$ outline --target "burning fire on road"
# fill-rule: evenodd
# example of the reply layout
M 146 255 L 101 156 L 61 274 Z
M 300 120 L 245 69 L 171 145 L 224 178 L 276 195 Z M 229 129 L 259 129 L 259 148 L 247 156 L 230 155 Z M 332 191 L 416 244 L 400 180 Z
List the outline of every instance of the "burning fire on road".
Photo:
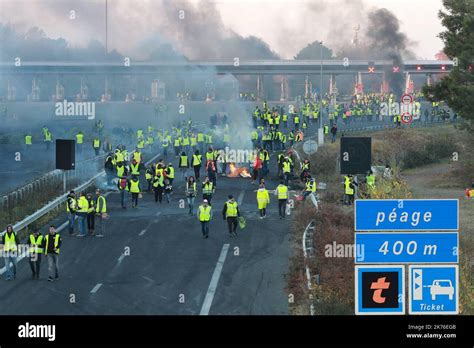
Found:
M 230 163 L 229 166 L 229 173 L 226 175 L 229 177 L 238 177 L 249 178 L 252 176 L 251 175 L 247 167 L 239 167 L 234 163 Z

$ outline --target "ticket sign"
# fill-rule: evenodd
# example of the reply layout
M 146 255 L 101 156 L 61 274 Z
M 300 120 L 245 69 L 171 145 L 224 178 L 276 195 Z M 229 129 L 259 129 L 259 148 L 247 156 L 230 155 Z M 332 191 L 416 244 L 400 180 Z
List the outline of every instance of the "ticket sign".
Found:
M 382 200 L 359 199 L 355 201 L 355 231 L 457 231 L 459 228 L 459 203 L 458 199 L 406 199 L 400 200 L 392 199 Z
M 459 314 L 459 271 L 457 265 L 413 265 L 409 267 L 409 314 L 415 314 L 430 315 L 437 314 Z
M 355 238 L 356 253 L 355 262 L 359 264 L 396 264 L 409 263 L 413 264 L 418 263 L 458 263 L 458 232 L 387 232 L 383 233 L 373 232 L 367 232 L 365 233 L 356 233 Z

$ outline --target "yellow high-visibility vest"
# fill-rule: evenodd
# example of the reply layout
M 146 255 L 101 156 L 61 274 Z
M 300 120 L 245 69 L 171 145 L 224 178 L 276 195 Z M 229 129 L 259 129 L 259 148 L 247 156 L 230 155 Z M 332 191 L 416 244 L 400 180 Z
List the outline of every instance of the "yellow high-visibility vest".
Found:
M 81 144 L 83 143 L 84 135 L 82 133 L 78 133 L 77 135 L 76 133 L 76 138 L 77 144 Z
M 202 156 L 200 155 L 193 154 L 193 166 L 197 166 L 201 164 L 202 162 Z
M 291 166 L 289 162 L 284 162 L 283 165 L 283 173 L 289 173 L 291 170 Z
M 137 181 L 131 180 L 130 183 L 130 192 L 133 193 L 140 193 L 139 183 L 138 179 Z
M 36 239 L 32 233 L 29 237 L 30 245 L 33 245 L 29 250 L 30 253 L 36 253 L 40 254 L 43 253 L 43 248 L 42 250 L 41 246 L 43 239 L 43 237 L 40 233 Z
M 17 249 L 16 239 L 16 235 L 13 231 L 10 236 L 8 233 L 5 233 L 5 241 L 4 250 L 5 252 L 10 251 L 16 251 Z
M 279 186 L 278 184 L 276 191 L 277 189 L 277 195 L 279 200 L 282 199 L 288 199 L 288 187 L 280 184 Z
M 58 255 L 60 251 L 59 248 L 58 249 L 60 235 L 56 233 L 54 237 L 55 237 L 54 242 L 54 248 L 57 249 L 57 253 Z M 47 234 L 45 237 L 45 246 L 44 253 L 46 256 L 48 252 L 49 236 L 51 235 Z
M 106 200 L 104 196 L 99 196 L 96 201 L 96 212 L 99 213 L 106 213 L 107 209 L 106 208 Z M 100 209 L 99 210 L 100 202 L 102 202 L 102 208 Z
M 93 140 L 93 147 L 95 148 L 99 148 L 100 146 L 100 140 L 96 138 L 96 139 Z
M 202 206 L 199 206 L 199 220 L 202 221 L 210 221 L 211 217 L 211 206 L 207 205 L 209 206 L 200 205 Z
M 28 145 L 32 145 L 32 136 L 30 135 L 26 135 L 25 138 L 25 144 Z
M 226 203 L 227 207 L 226 212 L 226 217 L 236 217 L 237 215 L 237 209 L 238 205 L 237 202 L 233 202 L 227 201 Z

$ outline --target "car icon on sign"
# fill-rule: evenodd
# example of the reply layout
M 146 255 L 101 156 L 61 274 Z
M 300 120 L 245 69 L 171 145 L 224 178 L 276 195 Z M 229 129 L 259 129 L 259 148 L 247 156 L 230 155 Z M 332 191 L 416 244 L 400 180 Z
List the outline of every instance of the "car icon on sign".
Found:
M 451 280 L 434 280 L 432 285 L 428 286 L 430 287 L 430 292 L 432 299 L 432 300 L 436 300 L 436 296 L 441 295 L 447 295 L 449 296 L 449 300 L 452 300 L 454 295 L 454 288 L 452 285 Z

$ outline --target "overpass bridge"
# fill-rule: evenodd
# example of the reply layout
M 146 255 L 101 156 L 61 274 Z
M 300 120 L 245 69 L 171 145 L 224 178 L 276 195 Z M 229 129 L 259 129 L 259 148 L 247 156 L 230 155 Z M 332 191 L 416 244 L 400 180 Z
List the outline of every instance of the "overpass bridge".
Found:
M 313 89 L 308 76 L 320 76 L 329 75 L 329 94 L 337 94 L 336 80 L 339 75 L 354 75 L 355 93 L 363 93 L 363 75 L 382 76 L 381 91 L 388 91 L 388 85 L 385 80 L 386 74 L 403 74 L 405 79 L 405 91 L 410 93 L 410 82 L 413 90 L 412 75 L 422 75 L 426 77 L 426 83 L 430 84 L 434 75 L 446 74 L 454 67 L 454 62 L 447 60 L 408 60 L 399 65 L 389 60 L 350 60 L 346 59 L 314 60 L 256 60 L 240 61 L 237 57 L 230 61 L 190 61 L 168 62 L 143 62 L 124 59 L 123 61 L 109 62 L 26 61 L 0 62 L 0 74 L 8 83 L 6 101 L 15 101 L 15 86 L 9 82 L 19 77 L 32 79 L 32 90 L 30 100 L 39 100 L 39 88 L 35 80 L 45 77 L 57 79 L 56 89 L 53 100 L 64 100 L 64 89 L 61 84 L 61 79 L 71 77 L 80 77 L 81 81 L 77 100 L 88 100 L 86 81 L 88 76 L 104 80 L 104 92 L 101 101 L 111 101 L 110 80 L 117 82 L 117 78 L 149 78 L 145 83 L 151 84 L 151 91 L 144 93 L 144 98 L 155 100 L 165 100 L 164 84 L 161 80 L 176 77 L 186 80 L 186 76 L 197 76 L 212 78 L 218 76 L 228 75 L 239 76 L 256 76 L 256 99 L 264 99 L 263 76 L 280 76 L 281 86 L 281 94 L 280 101 L 289 100 L 288 81 L 288 76 L 307 76 L 305 81 L 305 96 Z M 134 100 L 135 96 L 131 93 L 125 100 Z

